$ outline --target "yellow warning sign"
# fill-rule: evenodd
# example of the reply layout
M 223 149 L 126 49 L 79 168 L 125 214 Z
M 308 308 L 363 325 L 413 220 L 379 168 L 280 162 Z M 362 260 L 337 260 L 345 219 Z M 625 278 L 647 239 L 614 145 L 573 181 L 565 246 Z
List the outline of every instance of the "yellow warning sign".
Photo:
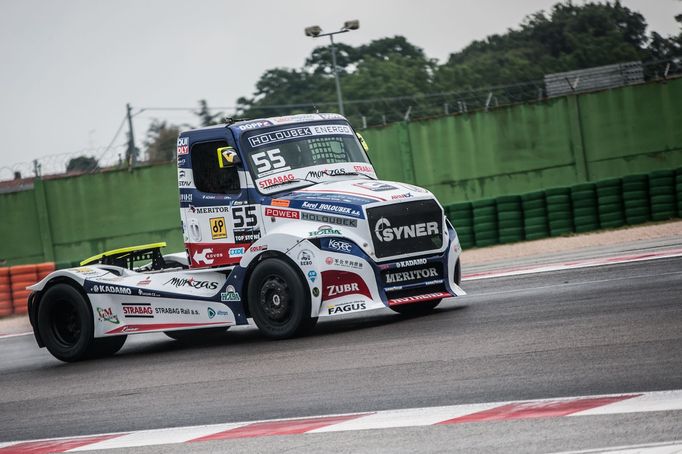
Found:
M 227 237 L 226 226 L 224 217 L 217 217 L 215 218 L 210 218 L 209 220 L 211 232 L 212 239 L 226 239 Z

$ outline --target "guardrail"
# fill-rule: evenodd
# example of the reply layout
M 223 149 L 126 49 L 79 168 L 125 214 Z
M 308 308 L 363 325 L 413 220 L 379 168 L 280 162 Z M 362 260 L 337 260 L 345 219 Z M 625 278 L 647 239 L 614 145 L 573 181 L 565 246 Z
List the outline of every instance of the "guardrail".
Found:
M 565 187 L 554 188 L 523 194 L 452 204 L 445 207 L 446 214 L 455 227 L 463 248 L 479 247 L 579 233 L 639 224 L 651 221 L 659 221 L 682 217 L 682 167 L 675 170 L 663 170 Z

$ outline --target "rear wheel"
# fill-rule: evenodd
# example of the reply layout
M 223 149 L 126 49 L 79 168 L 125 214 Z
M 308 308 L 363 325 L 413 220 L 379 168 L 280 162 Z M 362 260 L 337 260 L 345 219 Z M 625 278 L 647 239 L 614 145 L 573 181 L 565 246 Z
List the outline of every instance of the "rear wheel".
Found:
M 73 362 L 88 358 L 114 355 L 123 345 L 127 336 L 110 337 L 94 339 L 94 325 L 92 313 L 89 303 L 83 295 L 71 285 L 61 283 L 55 285 L 47 290 L 41 299 L 37 319 L 38 329 L 48 351 L 58 359 L 67 362 Z
M 219 337 L 224 334 L 225 334 L 229 327 L 217 327 L 215 328 L 193 329 L 187 330 L 169 331 L 163 332 L 169 337 L 175 340 L 181 341 L 194 340 Z
M 275 339 L 284 339 L 304 334 L 313 328 L 318 319 L 311 317 L 311 305 L 309 293 L 306 286 L 294 268 L 284 261 L 276 258 L 270 258 L 257 265 L 248 283 L 248 304 L 250 313 L 259 329 L 265 336 Z

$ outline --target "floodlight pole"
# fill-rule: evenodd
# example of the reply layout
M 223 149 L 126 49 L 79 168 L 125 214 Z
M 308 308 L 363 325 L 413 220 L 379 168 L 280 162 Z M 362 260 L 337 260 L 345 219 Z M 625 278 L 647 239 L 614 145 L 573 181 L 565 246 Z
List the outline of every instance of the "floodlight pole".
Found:
M 338 31 L 320 34 L 321 29 L 316 26 L 306 29 L 306 35 L 316 38 L 325 36 L 329 36 L 331 44 L 331 48 L 333 71 L 335 77 L 335 81 L 339 112 L 341 115 L 345 115 L 340 80 L 337 67 L 336 50 L 335 44 L 333 36 L 336 34 L 345 33 L 358 28 L 358 22 L 356 21 L 351 21 L 346 23 L 342 29 Z M 313 33 L 309 33 L 310 28 L 314 28 L 316 29 Z M 354 24 L 350 23 L 354 22 Z

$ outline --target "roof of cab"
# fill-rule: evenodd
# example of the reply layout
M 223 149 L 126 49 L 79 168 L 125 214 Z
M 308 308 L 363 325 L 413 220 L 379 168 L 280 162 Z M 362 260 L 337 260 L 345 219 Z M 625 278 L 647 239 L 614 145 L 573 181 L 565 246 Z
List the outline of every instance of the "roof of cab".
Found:
M 301 114 L 273 117 L 255 119 L 239 121 L 231 124 L 222 124 L 209 126 L 183 131 L 180 136 L 189 132 L 204 131 L 228 127 L 236 131 L 240 132 L 278 125 L 301 123 L 324 120 L 347 120 L 344 116 L 334 113 L 314 113 L 312 114 Z

